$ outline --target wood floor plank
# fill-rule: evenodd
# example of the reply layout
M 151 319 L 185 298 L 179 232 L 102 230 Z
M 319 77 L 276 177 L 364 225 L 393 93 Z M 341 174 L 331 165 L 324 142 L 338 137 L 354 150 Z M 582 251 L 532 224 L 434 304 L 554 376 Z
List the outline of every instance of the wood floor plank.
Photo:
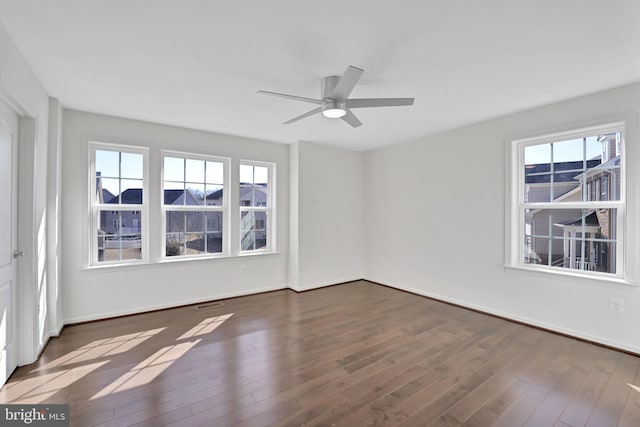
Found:
M 287 290 L 225 300 L 222 305 L 199 311 L 191 306 L 67 327 L 59 338 L 51 341 L 38 362 L 18 369 L 0 392 L 0 403 L 69 403 L 72 426 L 244 426 L 454 426 L 552 426 L 556 427 L 599 426 L 637 427 L 640 423 L 640 358 L 363 281 L 299 293 Z

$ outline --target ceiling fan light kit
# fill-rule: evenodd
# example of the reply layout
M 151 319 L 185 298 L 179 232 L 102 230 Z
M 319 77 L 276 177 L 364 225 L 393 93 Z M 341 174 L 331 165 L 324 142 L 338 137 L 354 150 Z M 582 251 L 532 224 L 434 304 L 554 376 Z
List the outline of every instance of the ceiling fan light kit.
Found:
M 414 104 L 414 98 L 374 98 L 352 99 L 348 98 L 362 74 L 364 70 L 351 66 L 350 65 L 342 76 L 332 76 L 324 77 L 321 81 L 321 99 L 316 99 L 297 96 L 274 92 L 259 90 L 258 93 L 320 105 L 321 106 L 285 122 L 283 124 L 289 124 L 310 116 L 320 113 L 325 117 L 333 119 L 340 118 L 353 127 L 358 127 L 363 125 L 350 109 L 357 108 L 382 107 L 393 106 L 409 106 Z
M 340 118 L 346 115 L 346 103 L 342 102 L 343 103 L 333 102 L 328 102 L 322 105 L 322 116 L 329 118 Z

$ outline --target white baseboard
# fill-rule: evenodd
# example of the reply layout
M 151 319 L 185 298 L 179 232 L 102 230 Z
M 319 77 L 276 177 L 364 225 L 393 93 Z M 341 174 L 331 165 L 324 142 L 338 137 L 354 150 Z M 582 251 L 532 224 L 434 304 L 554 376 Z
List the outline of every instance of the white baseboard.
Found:
M 324 287 L 333 286 L 339 284 L 361 280 L 362 280 L 361 275 L 357 277 L 352 277 L 334 280 L 335 281 L 317 283 L 315 284 L 302 286 L 291 284 L 288 285 L 289 288 L 297 292 L 302 292 L 320 288 Z
M 64 324 L 67 325 L 110 318 L 142 313 L 156 310 L 173 308 L 188 305 L 223 299 L 231 298 L 255 294 L 289 288 L 285 285 L 277 285 L 268 287 L 252 289 L 240 292 L 218 294 L 177 301 L 165 304 L 151 305 L 128 310 L 114 311 L 100 314 L 95 316 L 82 316 L 66 319 Z
M 513 313 L 497 310 L 487 307 L 448 297 L 408 286 L 377 279 L 372 277 L 365 277 L 362 279 L 375 283 L 441 301 L 472 309 L 481 312 L 494 315 L 500 317 L 547 330 L 574 337 L 580 339 L 627 351 L 640 355 L 640 346 L 636 345 L 632 345 L 582 331 L 572 329 L 518 315 Z

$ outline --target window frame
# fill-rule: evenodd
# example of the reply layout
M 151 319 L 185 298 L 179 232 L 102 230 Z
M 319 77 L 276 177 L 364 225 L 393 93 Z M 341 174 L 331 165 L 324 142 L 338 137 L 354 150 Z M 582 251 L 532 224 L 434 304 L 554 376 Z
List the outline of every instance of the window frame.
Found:
M 238 200 L 236 208 L 238 209 L 237 217 L 238 219 L 238 251 L 240 255 L 249 255 L 267 253 L 272 253 L 276 251 L 275 224 L 275 197 L 276 191 L 275 187 L 276 167 L 275 163 L 242 159 L 240 159 L 238 164 L 237 173 L 237 182 Z M 242 166 L 263 167 L 267 168 L 267 173 L 268 185 L 266 195 L 267 201 L 265 206 L 243 206 L 240 199 L 240 187 L 241 183 L 240 176 L 240 170 Z M 266 234 L 266 243 L 264 247 L 258 249 L 242 250 L 242 243 L 243 233 L 242 226 L 242 212 L 266 212 L 265 228 Z
M 160 184 L 160 203 L 161 218 L 160 222 L 161 250 L 160 257 L 161 261 L 165 261 L 178 262 L 182 260 L 207 259 L 213 258 L 228 257 L 230 253 L 230 210 L 230 169 L 231 159 L 226 157 L 200 154 L 170 150 L 161 150 L 160 155 L 160 172 L 159 176 Z M 223 167 L 223 190 L 222 205 L 218 206 L 206 205 L 206 200 L 204 205 L 165 205 L 164 201 L 165 181 L 165 157 L 170 157 L 222 163 Z M 215 212 L 222 212 L 223 221 L 221 226 L 218 231 L 222 232 L 222 252 L 171 256 L 167 256 L 166 251 L 166 213 L 169 211 L 198 212 L 206 211 Z
M 97 141 L 89 141 L 88 145 L 89 153 L 89 186 L 88 190 L 89 236 L 89 266 L 94 267 L 140 264 L 146 264 L 149 260 L 148 206 L 149 202 L 149 148 L 147 147 Z M 97 188 L 96 171 L 96 154 L 98 150 L 110 151 L 122 153 L 142 154 L 143 167 L 142 188 L 142 204 L 120 204 L 116 205 L 109 203 L 99 203 L 95 201 Z M 124 210 L 129 212 L 140 211 L 141 259 L 105 261 L 99 261 L 98 224 L 97 216 L 100 211 L 120 212 Z M 117 220 L 121 224 L 122 219 L 120 216 Z
M 509 171 L 508 176 L 510 192 L 508 192 L 509 203 L 506 236 L 505 267 L 562 275 L 616 281 L 627 283 L 629 273 L 626 269 L 630 250 L 627 241 L 628 225 L 626 219 L 628 215 L 627 182 L 629 178 L 626 166 L 628 154 L 629 123 L 623 120 L 592 126 L 577 127 L 570 130 L 523 138 L 507 138 L 509 149 Z M 525 163 L 524 152 L 525 147 L 555 142 L 559 142 L 620 131 L 621 139 L 619 143 L 622 153 L 620 165 L 620 199 L 611 201 L 589 200 L 578 202 L 555 201 L 545 202 L 525 202 Z M 525 263 L 525 210 L 530 209 L 585 209 L 592 210 L 597 208 L 616 209 L 616 266 L 615 273 L 600 272 L 552 266 L 544 264 Z

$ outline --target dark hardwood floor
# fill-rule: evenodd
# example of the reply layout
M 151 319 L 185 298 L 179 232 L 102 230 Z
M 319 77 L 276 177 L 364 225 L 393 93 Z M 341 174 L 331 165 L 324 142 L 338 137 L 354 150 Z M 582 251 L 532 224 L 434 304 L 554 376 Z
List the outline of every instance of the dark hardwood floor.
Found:
M 640 426 L 640 358 L 366 282 L 355 282 L 298 294 L 288 290 L 226 300 L 223 306 L 197 310 L 192 306 L 68 327 L 59 339 L 52 339 L 38 363 L 18 369 L 0 392 L 1 403 L 70 403 L 73 426 L 264 426 L 334 426 L 573 426 Z

